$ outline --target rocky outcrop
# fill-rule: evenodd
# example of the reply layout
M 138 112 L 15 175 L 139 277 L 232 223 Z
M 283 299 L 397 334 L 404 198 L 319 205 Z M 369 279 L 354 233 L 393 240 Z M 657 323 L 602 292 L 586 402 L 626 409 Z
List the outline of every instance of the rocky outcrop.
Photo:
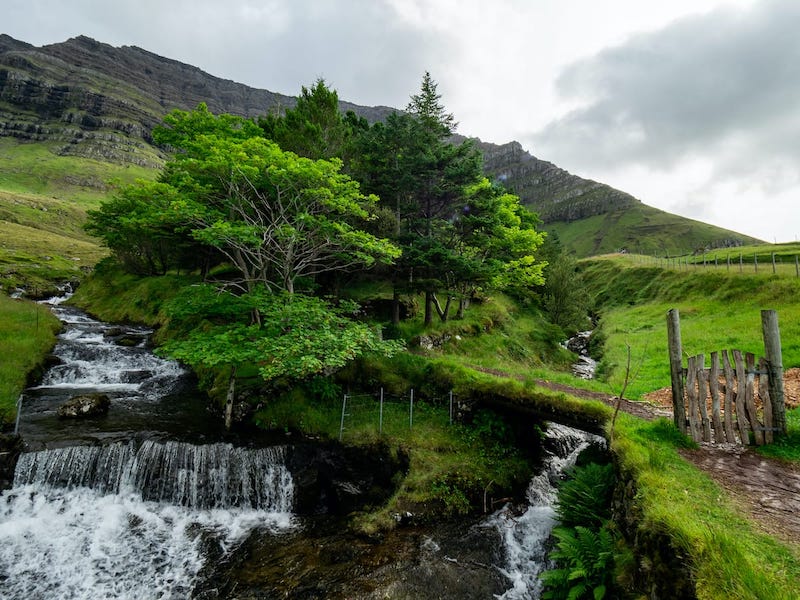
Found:
M 523 203 L 536 212 L 545 223 L 556 221 L 572 221 L 631 207 L 641 203 L 636 198 L 607 185 L 573 175 L 551 163 L 539 159 L 524 150 L 519 142 L 515 141 L 501 145 L 477 141 L 484 158 L 484 172 L 519 196 Z
M 106 394 L 88 394 L 76 396 L 72 398 L 57 409 L 58 417 L 70 419 L 94 417 L 101 416 L 107 414 L 110 406 L 110 399 Z

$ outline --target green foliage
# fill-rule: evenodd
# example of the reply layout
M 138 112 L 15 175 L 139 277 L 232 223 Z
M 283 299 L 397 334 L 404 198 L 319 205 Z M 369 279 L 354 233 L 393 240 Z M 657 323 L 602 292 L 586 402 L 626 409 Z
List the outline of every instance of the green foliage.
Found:
M 588 328 L 588 314 L 591 300 L 580 275 L 577 271 L 577 260 L 561 252 L 549 262 L 545 270 L 545 280 L 542 290 L 542 305 L 553 323 L 559 326 L 567 332 L 584 330 Z
M 787 431 L 787 435 L 781 437 L 772 444 L 757 447 L 756 451 L 760 454 L 771 457 L 794 462 L 800 462 L 800 408 L 795 408 L 786 412 Z
M 25 385 L 28 374 L 34 371 L 56 343 L 55 335 L 61 325 L 57 318 L 44 306 L 24 300 L 14 300 L 0 293 L 0 347 L 2 351 L 2 360 L 0 360 L 0 429 L 13 422 L 16 412 L 16 402 Z
M 594 463 L 590 463 L 582 467 L 577 467 L 569 473 L 569 477 L 559 485 L 556 512 L 560 523 L 565 527 L 575 527 L 579 525 L 596 528 L 600 526 L 610 518 L 610 508 L 615 480 L 612 463 L 602 465 Z
M 293 152 L 300 156 L 313 159 L 326 159 L 339 158 L 348 163 L 350 156 L 350 145 L 354 128 L 367 127 L 366 123 L 361 122 L 351 114 L 345 119 L 339 111 L 339 101 L 337 92 L 328 88 L 324 80 L 320 77 L 310 89 L 303 86 L 294 108 L 286 110 L 283 115 L 270 114 L 258 120 L 266 138 L 273 140 L 284 150 Z
M 542 599 L 557 600 L 601 600 L 607 597 L 613 583 L 614 547 L 614 539 L 607 527 L 596 531 L 580 525 L 572 529 L 558 527 L 553 530 L 553 534 L 556 539 L 556 550 L 550 553 L 549 557 L 557 561 L 559 567 L 542 573 L 541 578 L 546 588 L 542 595 Z
M 356 307 L 345 302 L 335 307 L 318 298 L 300 295 L 274 294 L 261 290 L 237 296 L 221 291 L 214 291 L 208 286 L 197 286 L 186 289 L 165 308 L 166 313 L 178 319 L 185 318 L 189 311 L 204 310 L 205 324 L 192 330 L 186 337 L 168 341 L 159 351 L 197 367 L 208 368 L 223 365 L 235 367 L 246 364 L 256 364 L 262 379 L 273 385 L 280 381 L 300 381 L 316 375 L 329 375 L 366 352 L 393 353 L 401 348 L 396 342 L 382 341 L 371 326 L 350 319 Z M 259 314 L 255 322 L 247 321 L 252 314 Z

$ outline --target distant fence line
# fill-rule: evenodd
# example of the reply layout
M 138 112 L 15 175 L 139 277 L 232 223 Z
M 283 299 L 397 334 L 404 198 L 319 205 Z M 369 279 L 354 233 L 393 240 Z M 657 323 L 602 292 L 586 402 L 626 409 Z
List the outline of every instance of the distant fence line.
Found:
M 718 253 L 686 256 L 653 256 L 637 254 L 629 254 L 630 260 L 643 264 L 688 271 L 709 268 L 724 268 L 727 272 L 778 274 L 792 274 L 796 277 L 800 277 L 800 255 L 782 255 L 778 253 L 765 254 L 741 252 L 737 253 L 727 253 L 721 258 Z

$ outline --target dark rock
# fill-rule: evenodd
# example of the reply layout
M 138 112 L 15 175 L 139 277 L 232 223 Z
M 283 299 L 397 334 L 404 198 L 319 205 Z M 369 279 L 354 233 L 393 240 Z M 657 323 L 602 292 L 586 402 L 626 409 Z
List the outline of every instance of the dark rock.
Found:
M 93 417 L 105 415 L 108 411 L 110 406 L 110 400 L 107 395 L 98 393 L 75 396 L 58 408 L 57 412 L 60 418 L 80 418 Z
M 11 434 L 0 434 L 0 491 L 11 488 L 13 484 L 15 467 L 23 446 L 22 440 L 19 435 Z
M 298 444 L 293 447 L 287 466 L 292 473 L 295 485 L 295 512 L 299 514 L 322 514 L 345 515 L 368 506 L 380 505 L 394 492 L 397 473 L 407 471 L 409 457 L 398 450 L 393 452 L 386 444 L 376 444 L 367 448 L 350 447 L 331 442 L 324 444 Z

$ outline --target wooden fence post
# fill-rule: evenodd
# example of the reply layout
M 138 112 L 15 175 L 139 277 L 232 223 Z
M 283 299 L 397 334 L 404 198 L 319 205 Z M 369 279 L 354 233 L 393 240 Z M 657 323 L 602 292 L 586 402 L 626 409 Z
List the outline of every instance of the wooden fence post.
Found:
M 777 312 L 773 310 L 761 310 L 765 355 L 767 365 L 769 384 L 769 393 L 772 410 L 773 426 L 779 435 L 786 435 L 786 418 L 781 343 Z
M 686 413 L 684 403 L 684 390 L 682 374 L 682 347 L 680 329 L 680 319 L 678 309 L 670 309 L 667 314 L 667 326 L 670 367 L 672 391 L 673 411 L 674 422 L 676 426 L 682 433 L 686 434 Z

